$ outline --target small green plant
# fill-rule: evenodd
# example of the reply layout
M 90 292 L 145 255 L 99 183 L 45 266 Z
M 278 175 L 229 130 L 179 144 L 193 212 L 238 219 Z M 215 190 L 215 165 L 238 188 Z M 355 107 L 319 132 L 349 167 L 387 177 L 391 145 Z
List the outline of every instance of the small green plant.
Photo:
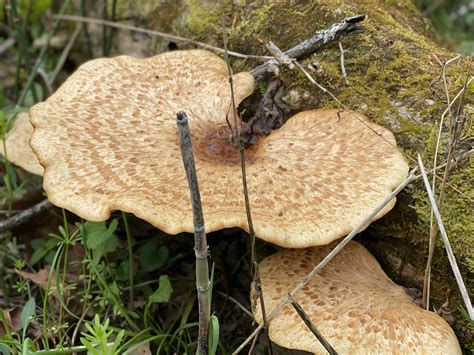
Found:
M 111 355 L 118 354 L 118 349 L 121 341 L 124 336 L 125 330 L 121 330 L 117 333 L 114 329 L 110 329 L 109 318 L 102 324 L 101 324 L 99 316 L 96 314 L 92 325 L 85 323 L 88 333 L 81 332 L 82 336 L 80 339 L 81 343 L 88 349 L 88 354 L 93 355 Z

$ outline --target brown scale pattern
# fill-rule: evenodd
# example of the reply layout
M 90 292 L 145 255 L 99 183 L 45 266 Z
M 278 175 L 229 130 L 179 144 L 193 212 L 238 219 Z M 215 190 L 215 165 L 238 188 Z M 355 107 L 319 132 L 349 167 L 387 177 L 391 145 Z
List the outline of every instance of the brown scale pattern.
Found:
M 351 242 L 295 296 L 295 297 L 318 329 L 339 354 L 460 354 L 461 350 L 453 331 L 441 317 L 417 307 L 401 287 L 392 282 L 383 271 L 375 259 L 363 246 L 356 242 Z M 275 254 L 263 260 L 260 264 L 260 271 L 263 293 L 267 312 L 271 312 L 281 299 L 301 281 L 330 251 L 336 245 L 328 245 L 316 248 L 286 250 Z M 270 321 L 269 334 L 271 340 L 281 346 L 321 354 L 327 353 L 304 324 L 291 305 L 286 305 L 282 312 Z M 258 303 L 255 308 L 255 318 L 261 324 L 260 308 Z
M 88 220 L 99 221 L 107 219 L 114 209 L 132 213 L 170 234 L 194 231 L 190 199 L 177 139 L 176 112 L 183 109 L 189 115 L 206 228 L 208 232 L 230 227 L 247 229 L 238 152 L 231 144 L 225 118 L 230 106 L 230 93 L 225 62 L 214 54 L 200 50 L 165 53 L 148 59 L 137 59 L 123 56 L 112 59 L 99 59 L 84 64 L 47 101 L 31 107 L 30 118 L 35 129 L 30 143 L 45 168 L 44 186 L 50 200 Z M 249 194 L 257 237 L 287 247 L 303 247 L 328 243 L 350 231 L 407 176 L 408 167 L 400 153 L 366 126 L 370 126 L 394 145 L 395 141 L 391 133 L 353 112 L 343 112 L 339 117 L 336 110 L 314 110 L 297 114 L 282 127 L 246 150 Z M 235 95 L 237 104 L 252 92 L 255 83 L 249 73 L 241 73 L 234 76 Z M 393 208 L 394 200 L 378 217 Z

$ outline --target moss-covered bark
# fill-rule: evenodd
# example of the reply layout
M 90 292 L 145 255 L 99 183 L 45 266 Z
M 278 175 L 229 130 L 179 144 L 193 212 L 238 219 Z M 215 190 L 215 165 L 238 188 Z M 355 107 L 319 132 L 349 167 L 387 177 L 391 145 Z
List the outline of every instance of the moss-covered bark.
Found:
M 341 42 L 346 50 L 345 65 L 348 75 L 348 85 L 344 80 L 339 66 L 340 51 L 336 43 L 304 59 L 305 63 L 316 63 L 315 79 L 335 94 L 347 107 L 362 113 L 394 132 L 402 149 L 412 158 L 421 153 L 428 167 L 432 160 L 441 114 L 446 107 L 446 100 L 441 82 L 434 80 L 442 74 L 437 59 L 444 61 L 456 55 L 435 44 L 430 26 L 408 0 L 390 1 L 369 0 L 313 1 L 223 1 L 224 20 L 229 30 L 229 49 L 248 54 L 268 54 L 264 45 L 270 39 L 282 49 L 287 49 L 310 37 L 318 30 L 346 17 L 364 13 L 369 16 L 363 23 L 366 32 L 344 38 Z M 396 209 L 371 229 L 377 233 L 368 233 L 366 243 L 379 257 L 396 281 L 420 288 L 428 245 L 430 206 L 420 181 L 410 187 L 401 195 Z M 132 20 L 136 25 L 156 30 L 169 32 L 222 47 L 221 9 L 216 1 L 196 0 L 141 0 L 139 5 L 129 6 L 130 1 L 117 0 L 117 19 Z M 443 214 L 445 224 L 464 277 L 472 291 L 472 274 L 474 270 L 474 227 L 473 210 L 474 160 L 467 158 L 458 164 L 449 181 Z M 336 107 L 335 102 L 311 85 L 304 76 L 294 71 L 282 70 L 281 76 L 290 89 L 286 99 L 296 111 L 319 107 Z M 441 241 L 438 241 L 434 262 L 433 303 L 438 309 L 446 300 L 446 291 L 452 289 L 449 300 L 452 310 L 462 305 Z M 145 55 L 151 55 L 166 49 L 170 41 L 157 38 L 152 39 L 121 32 L 116 43 L 116 51 L 129 54 L 127 47 L 132 42 Z M 461 58 L 447 69 L 451 98 L 459 91 L 473 67 L 467 58 Z M 474 349 L 469 330 L 456 309 L 454 327 L 465 347 Z M 470 85 L 466 99 L 465 113 L 472 118 L 474 113 L 474 84 Z M 249 60 L 233 59 L 233 66 L 236 71 L 250 70 L 259 63 Z M 448 129 L 444 129 L 440 157 L 441 162 L 446 157 Z M 466 142 L 458 151 L 471 149 Z M 259 88 L 261 94 L 266 84 L 262 82 Z M 181 49 L 190 46 L 178 44 Z M 473 128 L 468 133 L 472 138 Z

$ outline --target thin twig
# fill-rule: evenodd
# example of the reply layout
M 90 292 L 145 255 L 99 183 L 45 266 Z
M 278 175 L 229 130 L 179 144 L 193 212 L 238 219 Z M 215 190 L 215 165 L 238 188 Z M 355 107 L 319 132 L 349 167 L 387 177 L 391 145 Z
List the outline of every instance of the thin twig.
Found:
M 260 331 L 259 331 L 254 338 L 250 347 L 249 350 L 248 354 L 250 355 L 253 354 L 253 351 L 255 347 L 258 337 Z
M 428 310 L 430 305 L 430 293 L 431 285 L 430 281 L 431 277 L 431 266 L 435 248 L 436 237 L 438 233 L 438 227 L 434 220 L 434 214 L 433 209 L 431 209 L 430 216 L 430 229 L 429 242 L 428 257 L 424 275 L 422 298 L 423 307 Z M 446 79 L 446 69 L 448 65 L 458 59 L 461 56 L 457 56 L 443 63 L 439 63 L 442 67 L 442 73 L 441 77 L 443 81 L 447 103 L 447 107 L 441 116 L 439 124 L 439 128 L 434 155 L 433 167 L 437 168 L 437 161 L 441 139 L 445 116 L 449 113 L 451 127 L 453 119 L 452 109 L 451 108 L 454 103 L 460 96 L 461 93 L 465 91 L 466 86 L 458 93 L 452 101 L 450 99 L 448 85 Z M 440 193 L 438 199 L 438 205 L 441 210 L 444 204 L 445 189 L 449 173 L 451 171 L 449 162 L 450 162 L 456 144 L 453 140 L 454 136 L 450 133 L 450 142 L 448 150 L 448 155 L 446 168 L 441 183 Z M 432 191 L 436 191 L 436 175 L 433 175 L 432 182 Z
M 54 206 L 46 199 L 41 202 L 25 210 L 6 220 L 0 222 L 0 232 L 10 229 L 16 228 L 30 221 L 34 217 L 41 213 L 50 209 Z
M 398 194 L 401 191 L 410 183 L 415 180 L 415 174 L 416 168 L 410 172 L 408 177 L 382 202 L 348 235 L 318 264 L 313 269 L 310 273 L 306 275 L 296 287 L 290 292 L 291 296 L 295 296 L 311 279 L 314 276 L 330 262 L 354 237 L 358 233 L 365 229 L 367 225 L 371 223 L 377 214 L 391 202 Z M 288 297 L 284 296 L 272 311 L 267 316 L 268 322 L 277 315 L 289 301 Z M 240 352 L 260 330 L 264 326 L 260 324 L 254 331 L 232 354 L 236 354 Z
M 53 15 L 53 18 L 59 20 L 93 24 L 101 25 L 137 32 L 168 39 L 170 40 L 184 42 L 196 45 L 220 53 L 225 53 L 224 49 L 201 42 L 193 40 L 183 37 L 165 33 L 141 28 L 116 22 L 93 18 L 89 18 L 80 16 L 60 15 Z M 265 60 L 271 59 L 274 57 L 243 54 L 231 51 L 228 51 L 228 55 L 240 58 L 248 59 Z
M 42 80 L 46 89 L 47 93 L 48 96 L 52 94 L 53 93 L 53 89 L 51 85 L 50 86 L 50 81 L 47 74 L 44 69 L 40 67 L 37 72 L 37 74 Z
M 245 154 L 243 140 L 242 129 L 242 120 L 237 111 L 235 99 L 232 75 L 232 69 L 230 66 L 228 52 L 226 31 L 222 12 L 221 17 L 221 24 L 223 32 L 224 55 L 227 66 L 231 97 L 231 107 L 234 118 L 234 123 L 236 135 L 234 142 L 238 143 L 239 150 L 241 171 L 243 191 L 246 214 L 251 244 L 251 269 L 252 279 L 255 289 L 255 294 L 260 300 L 260 304 L 263 321 L 266 329 L 268 327 L 268 323 L 266 319 L 266 312 L 263 294 L 261 286 L 261 282 L 257 257 L 256 244 L 256 237 L 254 229 L 250 205 L 246 172 Z M 273 354 L 272 342 L 268 338 L 269 353 Z M 219 2 L 220 6 L 222 11 L 222 2 Z
M 227 299 L 228 299 L 233 302 L 246 314 L 251 318 L 253 319 L 253 314 L 247 309 L 238 301 L 234 298 L 223 292 L 219 291 L 217 291 L 217 295 L 218 294 Z
M 208 259 L 208 248 L 204 225 L 201 201 L 192 149 L 191 136 L 189 128 L 187 116 L 185 112 L 177 112 L 177 120 L 179 140 L 182 156 L 184 166 L 190 191 L 193 214 L 195 244 L 194 248 L 196 260 L 196 285 L 198 297 L 199 311 L 199 322 L 198 343 L 197 354 L 208 354 L 208 332 L 210 313 L 209 280 Z
M 365 15 L 359 15 L 350 17 L 332 25 L 325 29 L 317 32 L 313 37 L 284 52 L 287 57 L 294 59 L 298 59 L 306 55 L 313 53 L 326 44 L 338 39 L 342 36 L 353 32 L 361 28 L 357 24 L 365 19 Z M 257 80 L 261 79 L 268 71 L 271 66 L 279 64 L 276 59 L 271 59 L 271 60 L 252 70 L 251 73 Z
M 450 265 L 452 269 L 461 294 L 465 304 L 468 313 L 470 318 L 474 321 L 474 311 L 470 300 L 469 295 L 465 286 L 453 252 L 440 214 L 432 191 L 428 180 L 424 166 L 421 159 L 420 155 L 418 155 L 418 162 L 419 166 L 423 179 L 424 184 L 431 204 L 433 209 L 434 213 L 445 247 Z
M 290 58 L 287 54 L 283 52 L 271 41 L 269 41 L 267 45 L 267 48 L 272 55 L 274 56 L 276 61 L 281 65 L 287 65 L 290 69 L 294 69 L 293 59 Z
M 346 84 L 349 84 L 347 77 L 347 73 L 345 67 L 344 58 L 344 54 L 346 51 L 343 47 L 341 42 L 339 40 L 338 45 L 339 43 L 340 55 L 340 60 L 341 72 L 344 78 Z
M 54 70 L 50 77 L 49 82 L 50 86 L 52 86 L 56 80 L 58 75 L 62 68 L 78 36 L 82 30 L 81 26 L 78 25 L 71 36 L 70 36 L 68 41 L 62 52 L 60 57 L 58 60 Z
M 288 298 L 294 308 L 300 317 L 304 322 L 316 338 L 320 343 L 326 350 L 330 355 L 337 355 L 337 352 L 319 331 L 315 325 L 301 306 L 289 293 Z

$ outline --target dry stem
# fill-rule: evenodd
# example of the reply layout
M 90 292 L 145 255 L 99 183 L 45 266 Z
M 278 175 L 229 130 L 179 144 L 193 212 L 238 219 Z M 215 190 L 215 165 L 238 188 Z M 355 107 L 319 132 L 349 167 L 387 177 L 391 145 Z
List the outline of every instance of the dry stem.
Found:
M 337 352 L 335 350 L 319 331 L 299 303 L 288 293 L 288 298 L 294 308 L 300 317 L 304 322 L 316 338 L 320 343 L 326 350 L 330 355 L 337 355 Z
M 447 101 L 447 107 L 441 116 L 439 124 L 439 128 L 435 150 L 433 166 L 436 170 L 437 165 L 437 161 L 442 131 L 445 117 L 448 113 L 450 118 L 449 127 L 449 142 L 447 162 L 441 182 L 440 190 L 437 203 L 440 210 L 443 210 L 445 191 L 451 170 L 451 160 L 455 148 L 462 133 L 463 124 L 459 125 L 457 123 L 458 115 L 453 115 L 452 106 L 458 99 L 463 96 L 467 87 L 473 79 L 468 79 L 466 83 L 452 101 L 450 99 L 448 86 L 446 78 L 446 69 L 448 65 L 458 59 L 461 56 L 457 56 L 443 63 L 439 63 L 442 67 L 442 73 L 441 77 L 443 81 L 445 93 Z M 438 225 L 434 223 L 434 213 L 432 208 L 430 219 L 430 231 L 428 257 L 424 275 L 423 290 L 423 296 L 422 300 L 424 308 L 429 309 L 430 303 L 430 292 L 431 266 L 435 247 L 436 237 L 439 231 Z M 433 175 L 431 188 L 433 192 L 436 191 L 436 175 Z M 459 105 L 463 105 L 461 100 Z
M 418 155 L 418 162 L 428 196 L 433 209 L 434 214 L 444 243 L 448 258 L 450 264 L 452 269 L 466 307 L 468 313 L 470 318 L 474 321 L 474 311 L 470 300 L 469 295 L 465 286 L 456 261 L 443 223 L 432 191 L 427 177 L 426 172 L 421 159 L 420 155 Z
M 196 260 L 196 285 L 198 297 L 199 311 L 199 324 L 198 343 L 197 354 L 208 354 L 208 332 L 210 313 L 209 280 L 208 259 L 207 261 L 208 251 L 207 241 L 205 232 L 201 201 L 192 149 L 191 138 L 186 112 L 179 112 L 177 115 L 177 120 L 179 140 L 184 166 L 189 186 L 192 205 L 193 215 L 195 244 L 194 248 Z

